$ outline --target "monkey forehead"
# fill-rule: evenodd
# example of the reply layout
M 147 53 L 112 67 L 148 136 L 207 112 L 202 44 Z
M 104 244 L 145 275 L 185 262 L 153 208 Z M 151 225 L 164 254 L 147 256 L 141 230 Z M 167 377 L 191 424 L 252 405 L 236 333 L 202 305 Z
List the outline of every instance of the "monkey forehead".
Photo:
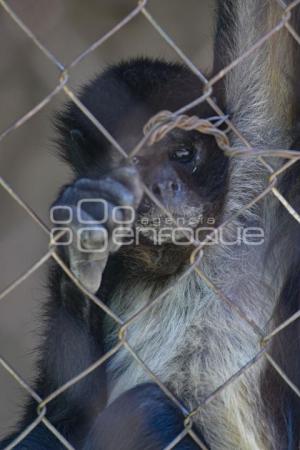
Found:
M 199 78 L 186 67 L 181 64 L 143 58 L 138 58 L 112 66 L 96 77 L 82 88 L 78 95 L 81 101 L 112 135 L 119 133 L 124 134 L 124 130 L 142 134 L 143 125 L 155 114 L 162 110 L 175 111 L 200 96 L 203 90 L 203 84 Z M 66 120 L 72 121 L 72 128 L 78 128 L 94 137 L 97 135 L 97 129 L 91 124 L 89 119 L 73 104 L 69 104 L 62 116 Z

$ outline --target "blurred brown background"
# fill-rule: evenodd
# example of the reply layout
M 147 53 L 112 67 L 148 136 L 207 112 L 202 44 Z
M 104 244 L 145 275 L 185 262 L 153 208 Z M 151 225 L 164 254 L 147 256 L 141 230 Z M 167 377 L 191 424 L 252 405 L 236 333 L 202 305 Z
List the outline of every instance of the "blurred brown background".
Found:
M 49 204 L 53 201 L 60 186 L 68 181 L 70 174 L 65 165 L 56 158 L 52 141 L 51 116 L 66 99 L 62 92 L 39 113 L 0 142 L 0 174 L 47 224 Z M 65 66 L 125 16 L 136 4 L 136 0 L 11 0 L 7 2 L 44 44 Z M 0 6 L 0 27 L 1 31 L 0 50 L 0 133 L 28 111 L 53 89 L 58 81 L 58 71 Z M 36 347 L 41 341 L 42 326 L 39 319 L 40 308 L 47 298 L 46 281 L 46 267 L 45 265 L 0 302 L 0 354 L 29 382 L 33 379 Z M 213 0 L 149 0 L 148 9 L 166 31 L 197 66 L 204 70 L 209 69 L 211 63 L 213 18 Z M 2 188 L 0 188 L 0 292 L 44 254 L 48 247 L 47 236 Z M 179 59 L 143 16 L 140 15 L 80 63 L 71 73 L 70 87 L 75 88 L 101 70 L 108 64 L 133 56 L 153 56 L 174 60 Z M 23 399 L 23 391 L 9 374 L 0 366 L 0 438 L 17 421 Z

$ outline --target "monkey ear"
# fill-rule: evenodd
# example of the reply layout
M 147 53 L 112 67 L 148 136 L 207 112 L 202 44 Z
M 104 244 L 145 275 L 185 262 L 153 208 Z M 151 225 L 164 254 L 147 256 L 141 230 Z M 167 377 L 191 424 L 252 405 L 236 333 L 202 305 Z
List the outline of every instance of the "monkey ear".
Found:
M 83 172 L 87 170 L 86 161 L 83 151 L 86 145 L 86 140 L 83 133 L 78 129 L 71 129 L 69 133 L 70 133 L 70 146 L 69 144 L 70 149 L 69 151 L 71 163 L 74 161 L 75 163 L 75 170 L 78 172 Z
M 70 136 L 72 141 L 76 146 L 81 147 L 83 146 L 85 140 L 82 132 L 78 129 L 72 129 L 70 132 Z

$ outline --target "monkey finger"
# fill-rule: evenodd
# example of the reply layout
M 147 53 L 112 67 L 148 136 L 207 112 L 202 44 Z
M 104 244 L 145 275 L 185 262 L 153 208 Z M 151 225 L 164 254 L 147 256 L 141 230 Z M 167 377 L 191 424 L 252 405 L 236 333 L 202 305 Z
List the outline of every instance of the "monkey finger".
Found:
M 78 279 L 84 287 L 93 293 L 96 293 L 99 288 L 101 284 L 102 279 L 102 275 L 107 263 L 108 254 L 102 255 L 101 259 L 100 257 L 95 257 L 95 254 L 87 253 L 83 254 L 76 249 L 70 247 L 70 269 Z

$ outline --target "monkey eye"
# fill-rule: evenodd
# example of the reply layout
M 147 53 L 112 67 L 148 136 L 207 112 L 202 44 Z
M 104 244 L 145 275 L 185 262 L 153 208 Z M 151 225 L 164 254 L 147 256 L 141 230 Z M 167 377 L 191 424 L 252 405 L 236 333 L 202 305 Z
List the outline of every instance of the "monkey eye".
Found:
M 170 159 L 174 161 L 177 161 L 181 163 L 188 163 L 192 161 L 194 159 L 195 155 L 195 151 L 194 149 L 184 148 L 180 148 L 170 154 Z

